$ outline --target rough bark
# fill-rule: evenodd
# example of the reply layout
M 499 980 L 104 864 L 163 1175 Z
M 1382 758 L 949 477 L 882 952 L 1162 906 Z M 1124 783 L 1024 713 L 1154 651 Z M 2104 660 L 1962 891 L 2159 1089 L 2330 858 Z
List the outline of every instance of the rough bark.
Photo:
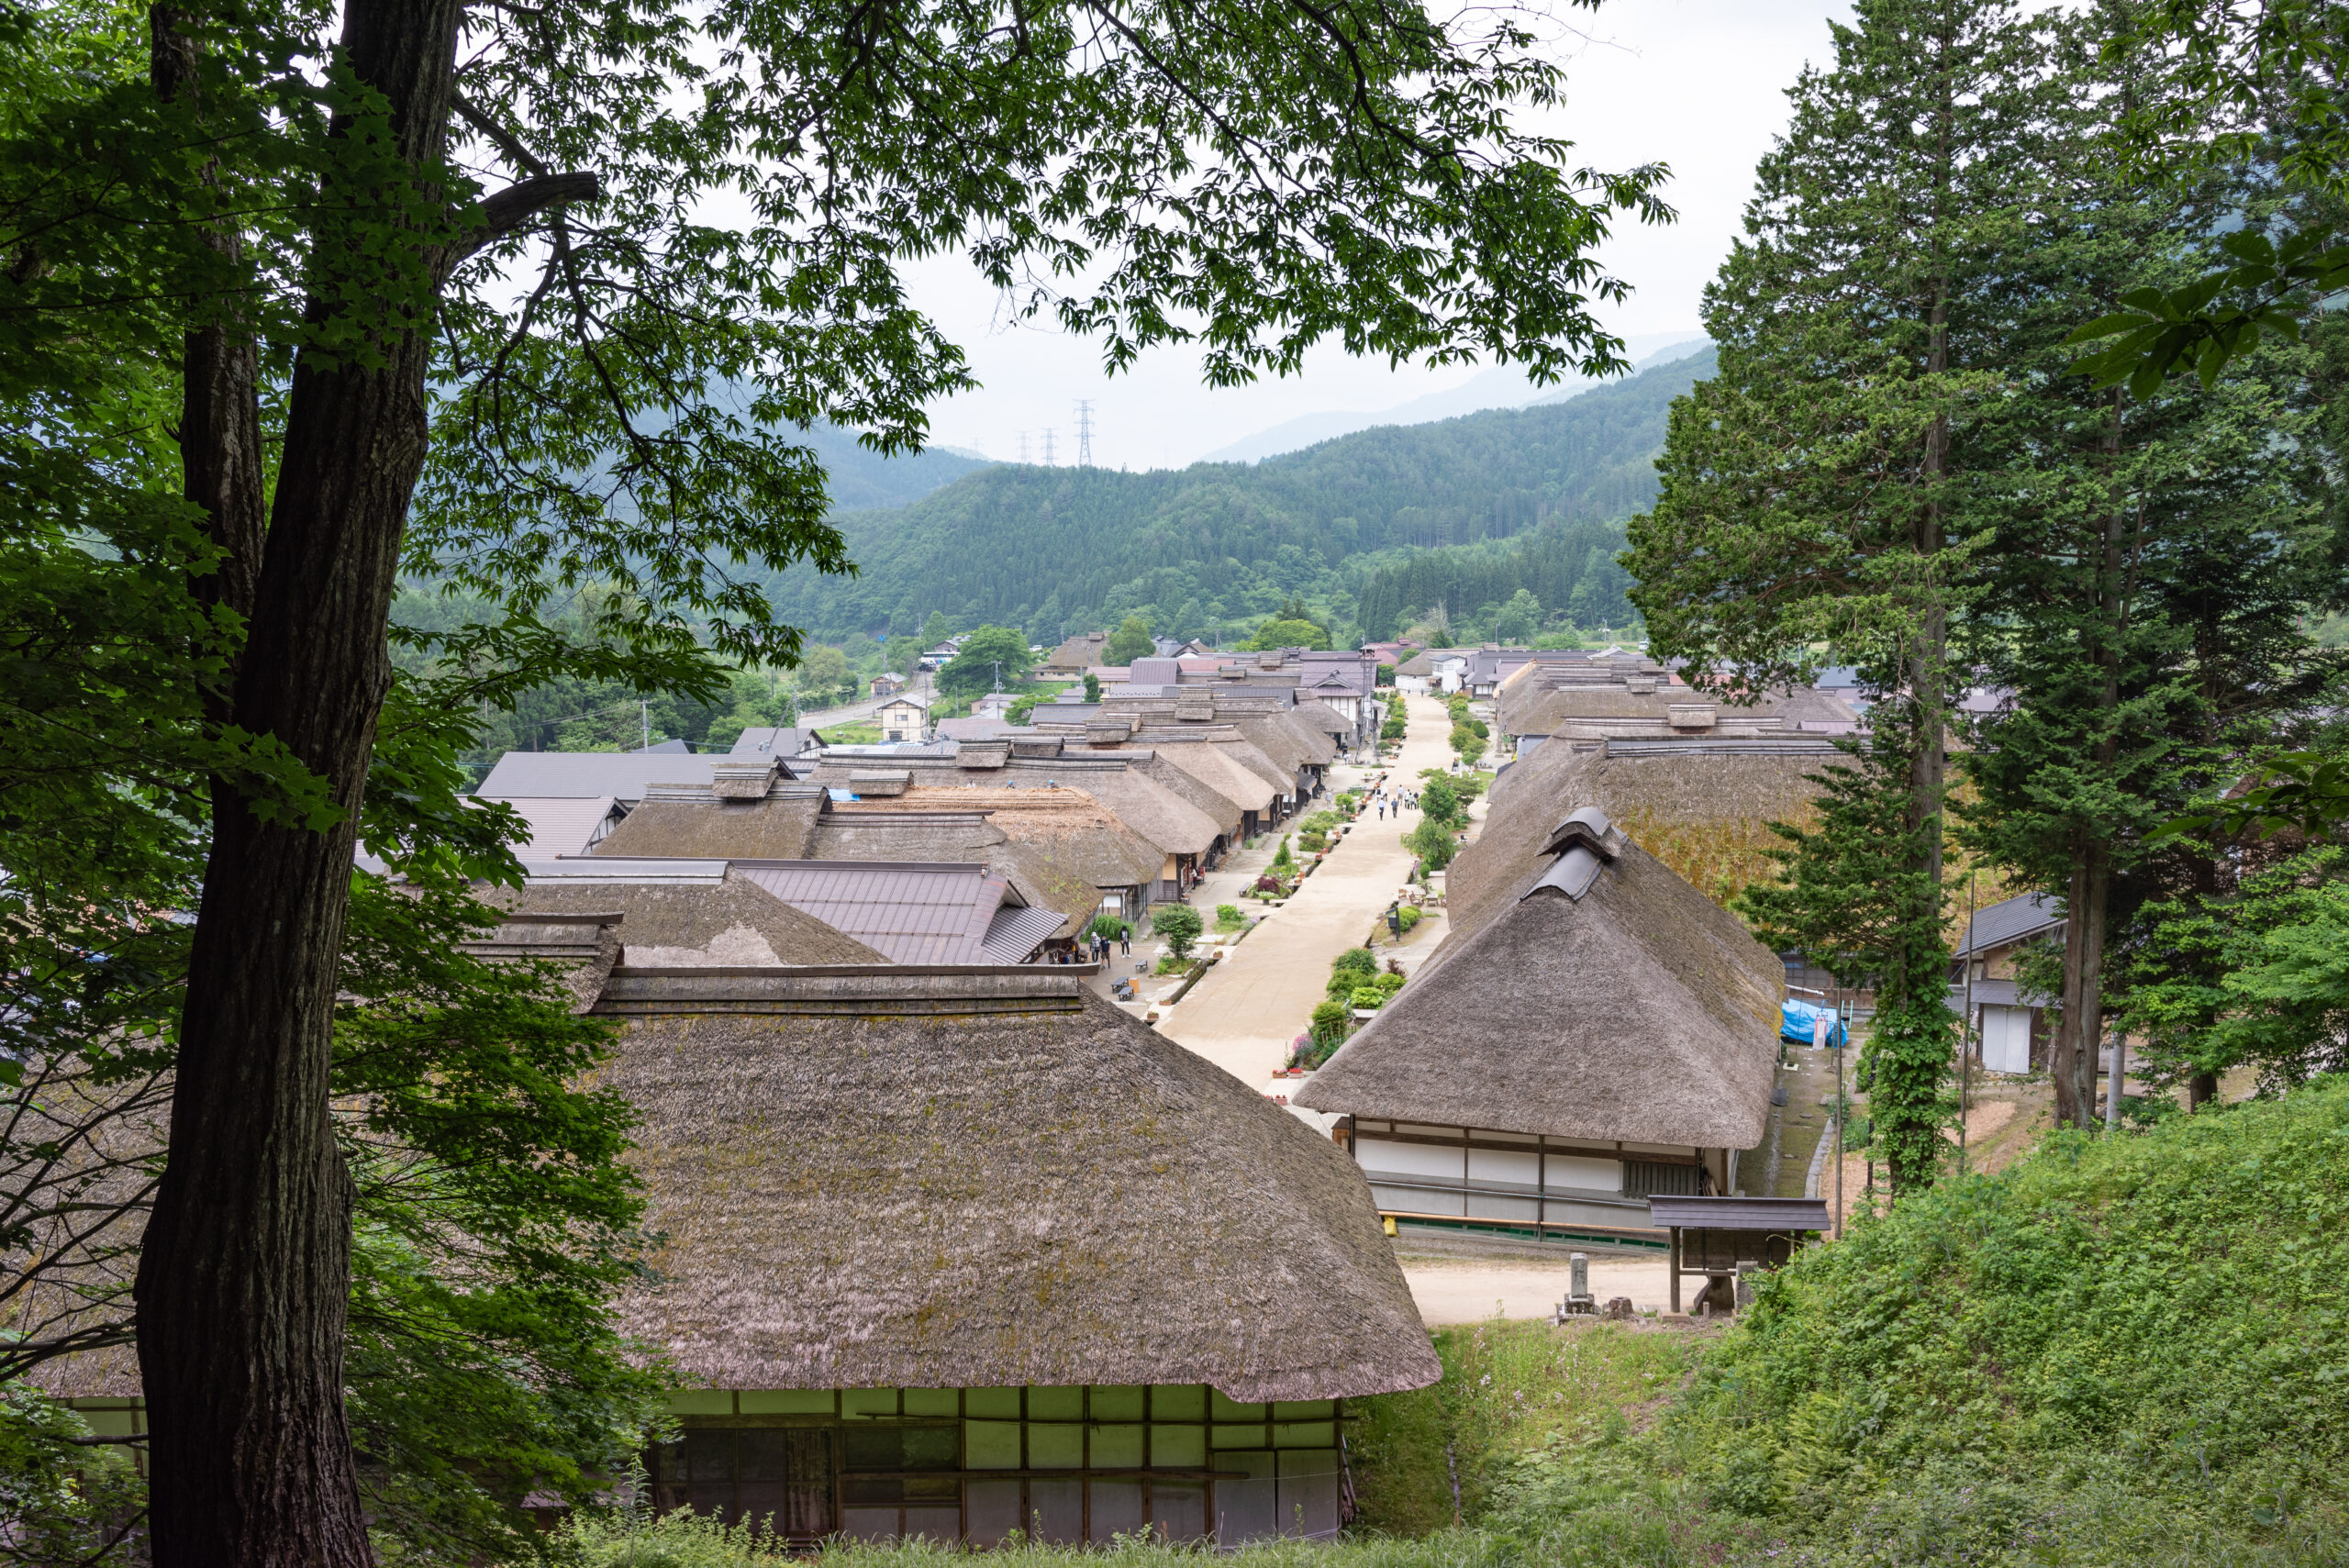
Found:
M 348 1298 L 351 1192 L 328 1115 L 329 1033 L 359 806 L 389 670 L 384 636 L 402 528 L 426 450 L 426 339 L 395 325 L 377 334 L 383 361 L 372 367 L 306 352 L 295 366 L 278 480 L 252 592 L 251 627 L 228 706 L 237 726 L 275 737 L 328 785 L 343 818 L 323 831 L 269 820 L 228 786 L 216 791 L 214 833 L 184 1008 L 168 1161 L 137 1280 L 140 1365 L 152 1420 L 150 1507 L 155 1561 L 161 1568 L 367 1563 L 370 1556 L 343 1405 L 342 1358 Z M 460 5 L 359 0 L 346 6 L 342 45 L 351 71 L 388 105 L 391 138 L 411 169 L 439 156 L 446 139 Z M 368 307 L 362 288 L 328 256 L 312 322 Z
M 176 437 L 183 459 L 184 495 L 206 514 L 210 537 L 224 553 L 214 571 L 196 579 L 192 586 L 200 602 L 224 606 L 249 619 L 252 609 L 265 535 L 266 498 L 259 402 L 258 347 L 250 331 L 225 308 L 220 316 L 186 332 L 182 353 L 183 407 Z M 150 12 L 150 82 L 159 97 L 168 101 L 194 99 L 199 91 L 197 46 L 183 28 L 188 11 L 156 6 Z M 233 261 L 243 250 L 242 236 L 226 228 L 208 231 L 204 241 Z M 227 720 L 231 694 L 225 686 L 205 693 L 208 717 L 217 723 Z

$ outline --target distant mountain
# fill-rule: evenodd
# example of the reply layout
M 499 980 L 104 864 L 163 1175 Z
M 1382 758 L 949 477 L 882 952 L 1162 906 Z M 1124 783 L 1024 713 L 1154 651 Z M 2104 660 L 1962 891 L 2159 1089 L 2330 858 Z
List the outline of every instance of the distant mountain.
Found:
M 1207 454 L 1206 462 L 1253 462 L 1305 448 L 1352 432 L 1387 426 L 1411 426 L 1462 417 L 1489 409 L 1537 406 L 1564 401 L 1609 383 L 1578 375 L 1548 388 L 1533 385 L 1519 365 L 1488 368 L 1457 388 L 1423 396 L 1382 411 L 1326 411 L 1299 416 Z M 1636 373 L 1687 357 L 1706 341 L 1701 332 L 1635 335 L 1625 341 Z
M 1132 473 L 993 463 L 900 508 L 836 515 L 859 575 L 829 579 L 803 565 L 772 577 L 767 586 L 781 616 L 823 638 L 918 629 L 934 610 L 964 626 L 986 622 L 1021 626 L 1041 640 L 1142 611 L 1156 631 L 1185 636 L 1225 630 L 1269 613 L 1292 594 L 1348 629 L 1359 629 L 1360 595 L 1376 574 L 1421 552 L 1588 524 L 1614 527 L 1651 500 L 1669 402 L 1712 368 L 1710 349 L 1559 404 L 1360 432 L 1254 464 L 1201 463 L 1179 472 Z M 1612 550 L 1594 534 L 1574 550 L 1567 577 L 1547 566 L 1545 612 L 1563 613 L 1591 557 Z M 1620 625 L 1629 617 L 1617 584 L 1583 609 Z M 1417 589 L 1418 579 L 1401 579 L 1390 590 Z M 1453 604 L 1455 621 L 1476 605 Z M 1475 584 L 1500 581 L 1480 567 Z
M 801 437 L 824 462 L 833 512 L 903 507 L 971 473 L 990 465 L 990 459 L 958 449 L 932 448 L 914 456 L 883 457 L 862 446 L 853 431 L 821 425 Z

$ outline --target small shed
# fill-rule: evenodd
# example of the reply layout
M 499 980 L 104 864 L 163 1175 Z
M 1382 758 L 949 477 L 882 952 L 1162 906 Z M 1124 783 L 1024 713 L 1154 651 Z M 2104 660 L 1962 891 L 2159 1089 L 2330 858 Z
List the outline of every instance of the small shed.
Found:
M 1992 1072 L 2022 1073 L 2044 1064 L 2051 1032 L 2045 1011 L 2054 999 L 2032 991 L 2020 973 L 2019 962 L 2026 949 L 2037 943 L 2063 941 L 2066 920 L 2061 900 L 2042 892 L 2011 897 L 1975 912 L 1954 957 L 1950 995 L 1953 1010 L 1963 1010 L 1970 1000 L 1983 1068 Z
M 1649 1198 L 1652 1223 L 1670 1233 L 1670 1309 L 1680 1312 L 1683 1276 L 1697 1275 L 1709 1281 L 1705 1295 L 1718 1299 L 1725 1284 L 1732 1284 L 1741 1272 L 1782 1266 L 1809 1240 L 1831 1228 L 1827 1204 L 1817 1198 L 1659 1195 Z

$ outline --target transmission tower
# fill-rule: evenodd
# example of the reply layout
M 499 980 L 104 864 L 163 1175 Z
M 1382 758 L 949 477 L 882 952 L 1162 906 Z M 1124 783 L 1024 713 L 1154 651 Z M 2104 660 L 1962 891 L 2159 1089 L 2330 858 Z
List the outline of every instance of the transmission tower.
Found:
M 1023 429 L 1019 434 L 1019 462 L 1025 466 L 1029 462 L 1029 448 L 1028 432 Z
M 1053 428 L 1046 428 L 1042 433 L 1043 457 L 1044 466 L 1054 466 L 1054 442 L 1055 431 Z
M 1090 442 L 1092 431 L 1092 401 L 1079 399 L 1076 404 L 1078 446 L 1076 462 L 1079 467 L 1091 467 L 1093 462 Z

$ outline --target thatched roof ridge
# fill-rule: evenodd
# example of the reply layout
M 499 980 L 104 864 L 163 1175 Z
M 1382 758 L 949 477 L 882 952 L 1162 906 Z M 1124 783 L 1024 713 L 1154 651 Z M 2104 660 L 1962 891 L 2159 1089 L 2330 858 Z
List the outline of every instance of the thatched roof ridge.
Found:
M 902 811 L 903 796 L 893 796 L 876 804 L 885 809 L 873 813 L 829 812 L 818 828 L 813 859 L 893 862 L 968 862 L 980 864 L 1006 878 L 1028 904 L 1074 917 L 1086 917 L 1101 899 L 1101 888 L 1070 865 L 1030 846 L 1015 844 L 990 818 L 974 812 Z
M 1286 773 L 1292 784 L 1303 768 L 1329 763 L 1335 755 L 1335 744 L 1327 737 L 1293 719 L 1290 712 L 1266 712 L 1230 716 L 1230 721 L 1243 738 Z
M 1351 739 L 1356 732 L 1355 725 L 1319 699 L 1307 699 L 1299 702 L 1291 712 L 1295 718 L 1326 739 L 1341 736 Z
M 651 962 L 668 966 L 766 964 L 880 964 L 887 962 L 884 954 L 739 877 L 697 884 L 529 883 L 521 888 L 488 888 L 481 895 L 484 902 L 508 914 L 506 929 L 499 934 L 509 942 L 528 937 L 529 914 L 579 917 L 618 914 L 615 962 Z
M 1766 1125 L 1784 976 L 1778 960 L 1712 902 L 1619 832 L 1612 861 L 1579 849 L 1520 858 L 1508 898 L 1478 927 L 1428 966 L 1294 1096 L 1298 1105 L 1325 1111 L 1589 1140 L 1744 1150 L 1758 1145 Z M 1582 877 L 1553 877 L 1574 856 L 1582 856 Z
M 690 1383 L 726 1389 L 1206 1382 L 1241 1400 L 1322 1398 L 1423 1387 L 1441 1373 L 1361 1174 L 1340 1150 L 1236 1080 L 1073 984 L 1044 971 L 1024 1012 L 1014 983 L 985 991 L 962 1016 L 908 1013 L 910 997 L 830 992 L 831 1015 L 723 1012 L 727 998 L 669 997 L 670 1016 L 636 1015 L 604 1082 L 628 1095 L 644 1117 L 634 1158 L 648 1187 L 657 1281 L 620 1301 L 622 1326 L 666 1352 Z M 782 985 L 743 977 L 738 991 Z
M 1277 795 L 1294 795 L 1298 790 L 1297 769 L 1284 766 L 1250 740 L 1244 738 L 1210 742 L 1213 747 L 1273 785 Z
M 1026 789 L 983 785 L 957 788 L 922 784 L 888 804 L 890 808 L 909 811 L 955 810 L 986 813 L 987 824 L 1008 839 L 1062 864 L 1096 888 L 1150 883 L 1159 877 L 1164 854 L 1131 830 L 1101 801 L 1083 788 Z M 833 807 L 832 816 L 845 820 L 879 808 L 865 803 L 840 803 Z
M 817 819 L 825 803 L 822 790 L 805 784 L 779 784 L 759 799 L 721 801 L 714 793 L 692 799 L 648 796 L 591 851 L 600 856 L 658 858 L 797 858 L 809 854 Z
M 1172 740 L 1152 747 L 1158 761 L 1193 779 L 1224 801 L 1228 811 L 1215 814 L 1236 828 L 1244 811 L 1266 812 L 1279 789 L 1210 742 Z
M 909 759 L 907 765 L 916 786 L 972 787 L 1029 790 L 1057 788 L 1080 790 L 1101 803 L 1130 830 L 1164 854 L 1202 853 L 1211 846 L 1219 830 L 1215 820 L 1186 798 L 1171 792 L 1164 781 L 1151 771 L 1149 752 L 1124 750 L 1082 750 L 1066 754 L 1032 757 L 1012 754 L 999 769 L 964 770 L 951 759 Z M 836 778 L 820 766 L 812 776 L 828 784 L 845 778 L 844 773 Z

